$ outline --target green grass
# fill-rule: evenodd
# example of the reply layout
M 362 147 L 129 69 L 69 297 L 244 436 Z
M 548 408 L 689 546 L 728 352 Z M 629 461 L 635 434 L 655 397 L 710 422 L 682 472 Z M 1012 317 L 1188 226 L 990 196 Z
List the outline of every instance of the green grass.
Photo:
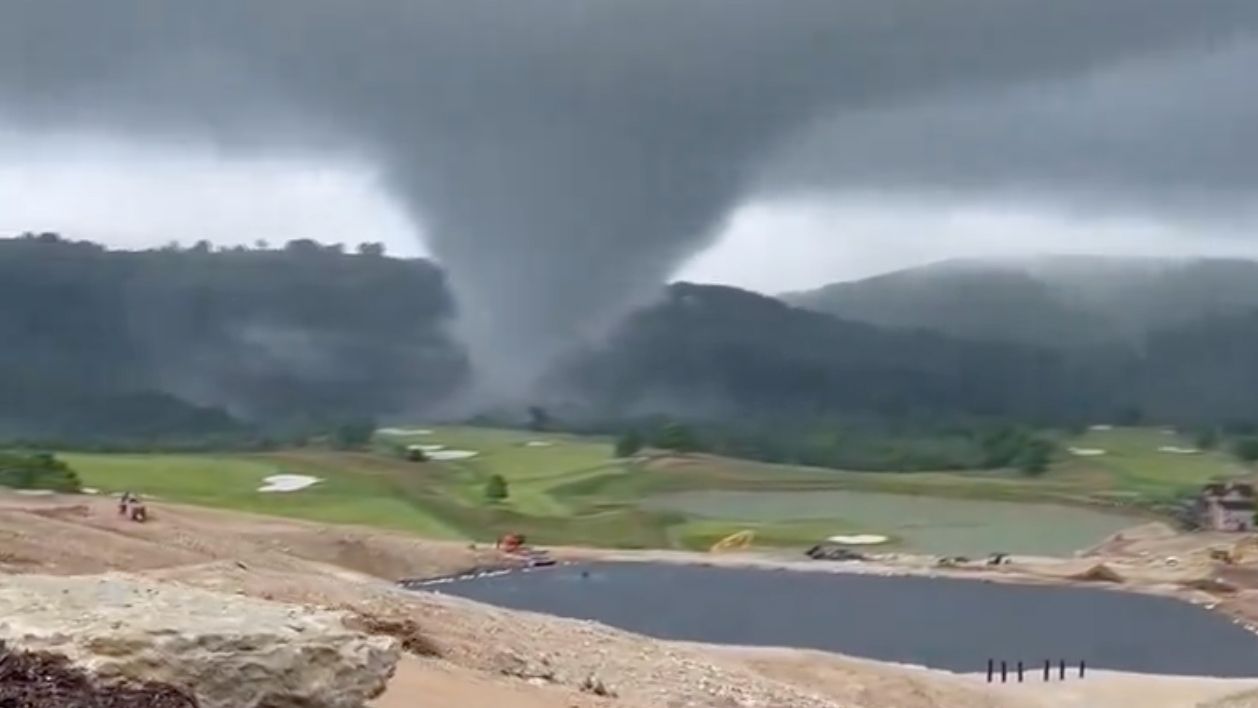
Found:
M 1225 453 L 1217 451 L 1203 451 L 1197 454 L 1177 454 L 1160 451 L 1163 446 L 1193 449 L 1193 442 L 1181 436 L 1150 428 L 1117 428 L 1110 430 L 1092 430 L 1069 442 L 1070 446 L 1103 450 L 1106 454 L 1094 457 L 1073 457 L 1062 462 L 1054 471 L 1059 475 L 1069 472 L 1106 478 L 1104 495 L 1132 496 L 1147 502 L 1168 501 L 1199 489 L 1204 483 L 1217 479 L 1249 475 L 1250 470 Z
M 398 495 L 395 475 L 380 473 L 335 452 L 317 454 L 244 456 L 65 454 L 60 456 L 77 471 L 85 486 L 111 493 L 127 490 L 158 499 L 336 523 L 356 523 L 391 527 L 437 537 L 457 538 L 463 535 L 459 530 L 445 524 L 404 495 Z M 320 483 L 299 492 L 262 494 L 256 491 L 266 477 L 283 473 L 306 474 L 322 478 Z
M 64 454 L 64 458 L 80 475 L 85 485 L 114 493 L 126 489 L 169 500 L 328 522 L 364 524 L 406 530 L 432 537 L 489 540 L 507 530 L 523 532 L 538 543 L 704 549 L 723 536 L 744 529 L 756 530 L 757 546 L 804 547 L 835 533 L 862 531 L 892 535 L 911 548 L 947 551 L 1010 550 L 1043 535 L 1052 549 L 1107 530 L 1114 518 L 1089 516 L 1093 511 L 1047 506 L 991 505 L 992 501 L 1126 504 L 1141 507 L 1165 502 L 1215 478 L 1249 473 L 1223 453 L 1177 455 L 1158 451 L 1164 445 L 1191 446 L 1179 437 L 1148 429 L 1093 430 L 1061 445 L 1107 450 L 1101 457 L 1060 456 L 1045 475 L 1029 478 L 1012 471 L 896 473 L 861 473 L 723 459 L 700 455 L 627 461 L 613 459 L 611 440 L 559 434 L 444 426 L 427 435 L 377 436 L 374 452 L 354 453 L 311 448 L 245 455 L 164 455 Z M 431 443 L 478 452 L 477 456 L 461 461 L 410 463 L 393 454 L 398 445 Z M 263 494 L 256 491 L 266 476 L 284 473 L 309 474 L 323 481 L 300 492 Z M 496 473 L 508 480 L 509 499 L 491 504 L 484 497 L 485 481 Z M 695 497 L 666 495 L 697 492 L 717 494 L 694 507 Z

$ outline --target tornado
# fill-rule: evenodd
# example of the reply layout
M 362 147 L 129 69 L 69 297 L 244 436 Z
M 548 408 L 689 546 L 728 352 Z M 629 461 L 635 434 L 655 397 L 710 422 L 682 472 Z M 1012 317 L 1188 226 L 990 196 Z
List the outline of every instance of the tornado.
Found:
M 448 272 L 481 390 L 505 400 L 525 395 L 537 375 L 565 348 L 606 331 L 631 306 L 653 296 L 681 262 L 709 244 L 730 212 L 760 188 L 764 165 L 808 128 L 847 112 L 897 106 L 1020 82 L 1075 75 L 1130 58 L 1210 44 L 1258 27 L 1258 5 L 1250 0 L 1052 0 L 790 0 L 216 0 L 210 3 L 151 0 L 6 0 L 0 7 L 0 127 L 26 131 L 93 132 L 173 146 L 185 139 L 212 140 L 229 153 L 253 155 L 284 151 L 333 160 L 348 154 L 377 166 Z M 844 164 L 843 174 L 860 174 L 860 165 Z

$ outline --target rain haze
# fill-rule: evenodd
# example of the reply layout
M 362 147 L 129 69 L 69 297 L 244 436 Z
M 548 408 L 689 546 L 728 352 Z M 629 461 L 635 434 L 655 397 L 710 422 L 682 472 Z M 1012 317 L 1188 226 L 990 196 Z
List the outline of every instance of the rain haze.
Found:
M 432 255 L 447 271 L 459 305 L 459 329 L 485 387 L 518 387 L 570 342 L 595 335 L 673 277 L 738 284 L 766 291 L 798 289 L 952 256 L 1081 253 L 1256 256 L 1254 192 L 1258 179 L 1258 92 L 1252 91 L 1252 67 L 1258 52 L 1258 6 L 1251 1 L 1095 0 L 890 0 L 877 3 L 804 0 L 788 4 L 707 0 L 367 1 L 166 3 L 146 1 L 11 0 L 0 6 L 0 230 L 56 229 L 124 248 L 206 239 L 223 244 L 306 237 L 326 242 L 383 240 L 396 255 Z

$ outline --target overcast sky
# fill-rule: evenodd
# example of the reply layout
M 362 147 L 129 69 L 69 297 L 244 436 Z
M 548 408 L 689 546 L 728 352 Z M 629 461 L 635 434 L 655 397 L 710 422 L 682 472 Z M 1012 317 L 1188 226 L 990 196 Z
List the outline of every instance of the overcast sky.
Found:
M 395 254 L 429 252 L 447 268 L 473 356 L 502 356 L 501 367 L 544 361 L 572 341 L 595 333 L 674 276 L 774 290 L 801 288 L 951 256 L 1075 253 L 1253 255 L 1258 237 L 1258 3 L 1253 0 L 606 0 L 229 0 L 178 4 L 151 0 L 10 0 L 0 3 L 0 230 L 53 229 L 126 247 L 205 238 L 222 244 L 303 237 L 332 242 L 385 241 Z
M 385 242 L 391 255 L 430 256 L 420 230 L 367 165 L 295 160 L 250 160 L 218 154 L 211 146 L 194 144 L 158 149 L 95 138 L 16 138 L 11 134 L 0 139 L 0 235 L 30 230 L 52 230 L 126 249 L 149 248 L 175 241 L 187 246 L 202 238 L 220 245 L 253 245 L 262 238 L 274 247 L 291 238 L 310 238 L 327 243 Z M 1062 210 L 1011 207 L 973 197 L 945 202 L 930 198 L 897 198 L 835 190 L 829 193 L 754 201 L 736 209 L 713 245 L 680 265 L 674 278 L 728 284 L 772 293 L 806 288 L 955 257 L 1001 257 L 1059 253 L 1158 256 L 1218 256 L 1258 258 L 1258 237 L 1241 226 L 1221 224 L 1188 224 L 1136 214 L 1117 216 L 1078 215 Z

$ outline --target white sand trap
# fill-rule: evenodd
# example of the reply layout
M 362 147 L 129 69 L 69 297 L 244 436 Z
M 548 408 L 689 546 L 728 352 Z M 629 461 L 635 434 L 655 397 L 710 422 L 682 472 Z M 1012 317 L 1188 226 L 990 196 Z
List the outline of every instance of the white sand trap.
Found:
M 89 487 L 85 487 L 81 489 L 82 493 L 89 495 L 96 495 L 100 494 L 100 490 L 96 488 Z
M 453 461 L 467 459 L 477 456 L 479 453 L 475 451 L 461 450 L 452 450 L 444 449 L 428 452 L 427 454 L 431 460 L 440 461 Z
M 525 443 L 525 446 L 530 447 L 536 447 L 540 448 L 545 447 L 550 447 L 554 445 L 554 442 L 536 440 L 532 440 Z
M 13 491 L 18 495 L 29 496 L 50 496 L 54 494 L 55 491 L 43 489 L 17 489 Z
M 1158 448 L 1160 452 L 1175 454 L 1199 454 L 1200 450 L 1196 448 L 1189 448 L 1174 446 L 1162 446 Z
M 1090 430 L 1095 431 L 1109 431 L 1113 429 L 1113 425 L 1103 424 L 1098 424 L 1090 426 Z
M 446 449 L 446 445 L 437 445 L 431 444 L 427 445 L 423 444 L 413 444 L 406 447 L 409 450 L 418 450 L 427 453 L 439 451 Z
M 321 481 L 319 478 L 305 475 L 284 474 L 265 477 L 263 481 L 267 484 L 258 488 L 258 492 L 292 492 L 307 488 Z
M 1091 457 L 1106 455 L 1106 450 L 1097 448 L 1087 448 L 1069 447 L 1068 452 L 1073 455 L 1083 457 Z
M 390 427 L 385 428 L 381 428 L 376 431 L 378 434 L 392 436 L 430 435 L 435 431 L 428 429 L 413 429 Z
M 851 535 L 839 535 L 828 537 L 827 541 L 834 543 L 846 545 L 875 545 L 885 543 L 889 541 L 889 537 L 883 535 L 873 534 L 855 534 Z

